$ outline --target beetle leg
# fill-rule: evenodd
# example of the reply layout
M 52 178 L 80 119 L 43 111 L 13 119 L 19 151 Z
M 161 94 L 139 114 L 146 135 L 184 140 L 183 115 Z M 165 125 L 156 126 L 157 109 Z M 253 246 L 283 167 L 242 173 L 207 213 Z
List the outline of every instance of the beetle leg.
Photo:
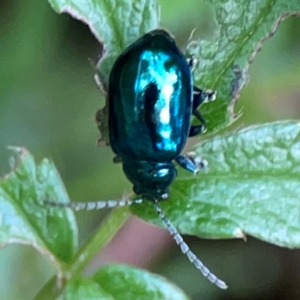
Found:
M 197 156 L 195 152 L 190 152 L 185 155 L 179 155 L 175 160 L 181 167 L 195 174 L 201 169 L 203 169 L 205 170 L 207 166 L 207 161 L 202 159 L 201 157 Z
M 189 137 L 192 137 L 202 133 L 206 131 L 206 122 L 202 115 L 199 111 L 198 109 L 201 104 L 205 102 L 215 101 L 216 97 L 216 92 L 211 90 L 204 91 L 194 86 L 193 89 L 193 101 L 192 114 L 202 123 L 199 125 L 191 125 L 190 131 L 189 133 Z
M 193 54 L 190 58 L 186 58 L 188 59 L 186 60 L 189 67 L 190 67 L 190 68 L 192 72 L 194 68 L 197 62 L 197 61 L 194 55 Z
M 217 92 L 213 90 L 207 89 L 209 90 L 205 90 L 205 91 L 195 86 L 193 88 L 193 109 L 197 109 L 202 103 L 205 103 L 210 102 L 216 100 Z
M 113 159 L 113 163 L 122 163 L 123 162 L 121 157 L 119 156 L 115 156 Z

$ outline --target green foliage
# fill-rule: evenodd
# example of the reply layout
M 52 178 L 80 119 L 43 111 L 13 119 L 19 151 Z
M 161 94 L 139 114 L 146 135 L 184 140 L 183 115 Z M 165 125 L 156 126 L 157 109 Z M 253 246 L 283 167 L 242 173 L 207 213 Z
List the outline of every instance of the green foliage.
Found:
M 79 300 L 84 299 L 123 300 L 139 299 L 142 300 L 187 300 L 188 298 L 180 289 L 166 280 L 162 277 L 139 269 L 124 265 L 106 265 L 96 272 L 92 279 L 88 278 L 78 278 L 68 285 L 64 294 L 65 299 Z
M 299 195 L 300 191 L 299 179 L 300 147 L 300 123 L 287 121 L 253 126 L 226 136 L 216 137 L 198 144 L 193 149 L 199 156 L 208 161 L 208 172 L 201 172 L 194 176 L 185 171 L 181 172 L 179 177 L 171 188 L 171 196 L 166 203 L 161 204 L 167 215 L 179 230 L 184 233 L 211 238 L 242 238 L 247 234 L 277 245 L 293 248 L 300 248 L 300 233 L 298 215 L 300 211 Z M 136 204 L 132 210 L 140 217 L 159 225 L 160 223 L 150 203 L 145 203 L 142 207 Z
M 255 126 L 236 132 L 207 140 L 195 146 L 194 151 L 209 162 L 208 171 L 194 176 L 182 171 L 172 187 L 170 200 L 162 204 L 163 209 L 180 232 L 210 238 L 242 238 L 247 234 L 271 243 L 292 248 L 299 248 L 300 240 L 298 217 L 300 209 L 297 199 L 299 192 L 298 168 L 300 156 L 299 123 L 286 121 Z M 128 208 L 115 209 L 96 233 L 77 252 L 77 226 L 72 211 L 44 207 L 43 200 L 48 198 L 63 202 L 70 201 L 53 163 L 46 159 L 36 166 L 33 157 L 22 148 L 13 148 L 19 156 L 12 172 L 0 181 L 0 242 L 2 247 L 15 243 L 32 245 L 55 265 L 57 278 L 52 278 L 37 295 L 35 299 L 58 299 L 62 296 L 66 299 L 167 299 L 171 293 L 173 299 L 188 299 L 182 291 L 158 276 L 127 266 L 113 265 L 100 268 L 92 278 L 80 277 L 80 273 L 97 252 L 107 244 L 129 216 Z M 235 120 L 234 105 L 247 79 L 249 65 L 265 41 L 274 34 L 281 20 L 291 15 L 300 15 L 300 1 L 269 0 L 261 1 L 242 0 L 212 1 L 215 12 L 216 30 L 211 40 L 190 42 L 187 48 L 187 55 L 195 55 L 199 60 L 194 72 L 196 85 L 203 88 L 212 88 L 218 91 L 218 100 L 200 108 L 208 122 L 209 133 L 225 127 Z M 131 0 L 105 1 L 100 0 L 48 0 L 58 13 L 66 12 L 87 24 L 97 39 L 103 43 L 104 54 L 96 67 L 104 91 L 106 91 L 107 79 L 113 62 L 124 48 L 145 32 L 159 27 L 159 11 L 157 1 Z M 150 202 L 132 208 L 133 212 L 145 220 L 161 225 Z M 105 109 L 99 121 L 105 131 L 106 114 Z
M 0 236 L 0 243 L 2 247 L 14 243 L 27 244 L 34 247 L 49 258 L 60 272 L 63 267 L 63 262 L 69 262 L 77 250 L 77 237 L 78 233 L 74 215 L 72 211 L 47 209 L 41 201 L 49 197 L 52 199 L 58 199 L 63 202 L 67 201 L 68 197 L 54 164 L 45 158 L 40 165 L 36 166 L 33 157 L 25 149 L 19 148 L 11 148 L 18 155 L 17 160 L 14 164 L 12 172 L 5 177 L 0 182 L 0 199 L 1 211 Z
M 67 286 L 63 294 L 64 294 L 64 299 L 67 300 L 83 300 L 81 299 L 88 300 L 96 299 L 107 300 L 115 300 L 115 298 L 110 295 L 104 290 L 101 287 L 101 285 L 91 278 L 87 278 L 81 277 L 83 278 L 77 278 L 71 281 Z
M 274 34 L 280 22 L 288 16 L 300 14 L 300 2 L 296 0 L 294 1 L 276 0 L 257 1 L 249 0 L 230 0 L 226 1 L 212 1 L 215 8 L 216 31 L 211 41 L 192 41 L 188 46 L 188 53 L 195 56 L 200 62 L 194 72 L 195 85 L 208 89 L 213 89 L 218 91 L 218 101 L 213 103 L 207 103 L 201 110 L 207 121 L 209 131 L 215 131 L 223 128 L 235 120 L 234 106 L 242 88 L 248 80 L 248 71 L 249 65 L 254 59 L 256 55 L 261 49 L 264 42 Z

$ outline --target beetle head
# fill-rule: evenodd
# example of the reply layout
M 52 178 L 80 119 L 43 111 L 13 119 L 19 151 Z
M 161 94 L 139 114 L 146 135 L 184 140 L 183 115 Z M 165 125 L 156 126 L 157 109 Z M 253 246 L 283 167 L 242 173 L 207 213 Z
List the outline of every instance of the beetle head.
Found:
M 123 163 L 123 170 L 128 179 L 130 180 L 133 185 L 133 191 L 137 194 L 141 196 L 142 198 L 154 201 L 167 199 L 169 195 L 169 187 L 176 177 L 177 173 L 175 166 L 171 163 L 142 162 L 135 162 L 133 163 Z

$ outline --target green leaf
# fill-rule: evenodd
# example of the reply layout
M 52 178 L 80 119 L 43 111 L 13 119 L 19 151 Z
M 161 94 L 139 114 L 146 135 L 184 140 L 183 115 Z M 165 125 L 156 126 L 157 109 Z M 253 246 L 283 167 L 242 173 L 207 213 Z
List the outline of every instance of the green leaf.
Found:
M 82 277 L 71 281 L 67 286 L 63 294 L 63 299 L 66 300 L 115 300 L 117 299 L 113 297 L 103 290 L 101 287 L 96 281 L 91 278 L 83 277 Z
M 130 300 L 134 299 L 145 300 L 188 300 L 188 297 L 177 287 L 162 277 L 130 266 L 122 265 L 108 265 L 101 268 L 93 277 L 106 292 L 113 296 L 115 300 Z
M 11 149 L 17 154 L 17 161 L 12 172 L 4 177 L 0 182 L 0 243 L 1 247 L 14 243 L 31 245 L 52 261 L 59 272 L 61 271 L 63 262 L 69 262 L 77 249 L 77 226 L 73 212 L 69 210 L 62 210 L 50 208 L 43 204 L 43 200 L 48 199 L 64 202 L 69 201 L 68 196 L 65 190 L 58 173 L 53 163 L 45 159 L 38 165 L 35 164 L 33 156 L 24 149 L 15 147 Z
M 149 31 L 158 27 L 159 17 L 159 8 L 156 0 L 88 0 L 84 1 L 80 0 L 48 0 L 54 9 L 59 13 L 63 12 L 68 13 L 77 19 L 82 21 L 89 26 L 90 30 L 104 47 L 104 55 L 98 64 L 98 68 L 101 74 L 104 85 L 106 85 L 108 80 L 108 76 L 115 60 L 123 50 L 140 36 Z
M 177 287 L 162 277 L 134 267 L 116 264 L 117 265 L 106 265 L 96 272 L 92 280 L 92 278 L 81 277 L 71 281 L 67 286 L 63 294 L 64 295 L 63 299 L 66 300 L 114 300 L 130 300 L 134 299 L 145 300 L 188 300 L 189 298 Z
M 300 0 L 225 0 L 214 0 L 213 3 L 215 11 L 215 15 L 216 29 L 211 41 L 194 41 L 189 44 L 187 53 L 193 55 L 198 59 L 199 63 L 194 71 L 195 84 L 201 88 L 218 90 L 218 97 L 215 102 L 207 103 L 201 107 L 201 111 L 207 121 L 208 132 L 223 128 L 234 121 L 236 117 L 234 113 L 234 106 L 242 88 L 248 80 L 248 73 L 249 65 L 254 59 L 256 55 L 261 49 L 264 42 L 272 37 L 281 21 L 291 15 L 300 15 Z
M 300 191 L 300 122 L 286 121 L 253 126 L 227 136 L 213 138 L 195 146 L 194 151 L 204 159 L 208 161 L 208 172 L 200 172 L 194 176 L 185 171 L 180 172 L 179 178 L 172 185 L 170 199 L 161 203 L 162 208 L 180 232 L 210 238 L 226 238 L 243 237 L 247 234 L 277 245 L 293 248 L 300 247 L 300 203 L 299 199 Z M 134 213 L 146 220 L 161 225 L 160 221 L 154 211 L 152 203 L 148 202 L 132 207 Z
M 113 209 L 101 224 L 101 226 L 86 242 L 79 250 L 74 258 L 73 262 L 69 265 L 68 272 L 68 278 L 75 278 L 79 275 L 92 259 L 114 236 L 124 224 L 130 215 L 129 208 L 127 207 L 122 207 Z M 62 283 L 58 288 L 57 283 L 57 278 L 53 277 L 34 298 L 36 300 L 52 300 L 58 298 L 62 292 L 65 286 L 66 281 L 62 282 Z M 93 291 L 94 289 L 92 286 L 91 288 Z

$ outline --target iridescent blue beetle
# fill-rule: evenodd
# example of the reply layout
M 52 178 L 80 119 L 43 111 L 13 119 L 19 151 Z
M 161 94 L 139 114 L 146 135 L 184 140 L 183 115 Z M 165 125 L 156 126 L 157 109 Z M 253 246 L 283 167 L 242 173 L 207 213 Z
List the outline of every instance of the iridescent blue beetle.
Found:
M 205 162 L 192 155 L 182 155 L 181 153 L 188 137 L 203 133 L 206 129 L 205 121 L 198 109 L 203 102 L 215 100 L 215 93 L 211 91 L 205 91 L 193 86 L 192 74 L 193 60 L 187 61 L 175 43 L 174 39 L 164 30 L 154 30 L 144 35 L 126 49 L 117 59 L 110 73 L 108 89 L 108 106 L 109 136 L 111 146 L 116 155 L 114 162 L 122 162 L 124 173 L 133 185 L 133 190 L 142 200 L 146 199 L 154 202 L 155 209 L 183 252 L 207 278 L 221 288 L 227 288 L 226 284 L 209 271 L 197 257 L 193 254 L 176 229 L 165 216 L 158 203 L 161 200 L 167 199 L 169 195 L 169 187 L 177 175 L 174 160 L 181 166 L 194 173 L 205 166 Z M 124 201 L 101 201 L 86 203 L 71 203 L 66 205 L 74 209 L 97 209 L 129 204 L 136 201 L 122 200 Z M 191 125 L 192 114 L 200 121 L 200 125 Z M 67 206 L 63 204 L 50 202 L 57 206 Z
M 112 150 L 117 154 L 116 161 L 123 161 L 123 170 L 127 177 L 133 184 L 133 191 L 143 198 L 154 201 L 168 198 L 169 187 L 178 173 L 172 161 L 176 160 L 183 167 L 195 173 L 199 170 L 199 165 L 190 157 L 181 155 L 188 136 L 193 136 L 206 130 L 205 121 L 197 109 L 202 102 L 208 99 L 213 99 L 214 93 L 208 94 L 197 88 L 193 88 L 191 67 L 169 34 L 163 30 L 155 30 L 143 36 L 125 50 L 116 60 L 109 77 L 108 102 L 109 134 Z M 197 116 L 202 124 L 191 127 L 191 119 L 192 113 Z

